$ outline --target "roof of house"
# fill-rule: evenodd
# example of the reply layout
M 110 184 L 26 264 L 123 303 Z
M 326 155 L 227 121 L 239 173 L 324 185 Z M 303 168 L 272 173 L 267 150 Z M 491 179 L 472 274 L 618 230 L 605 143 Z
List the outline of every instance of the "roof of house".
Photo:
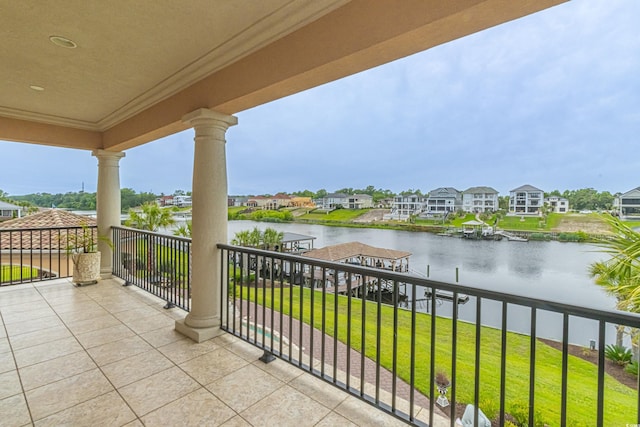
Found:
M 367 198 L 371 199 L 372 197 L 371 195 L 367 194 L 354 194 L 348 197 L 353 198 Z
M 412 253 L 408 252 L 375 247 L 358 242 L 350 242 L 312 250 L 304 253 L 302 256 L 328 261 L 339 261 L 354 257 L 361 256 L 390 260 L 395 260 L 409 257 Z
M 620 198 L 628 196 L 634 196 L 640 194 L 640 187 L 638 187 L 624 193 L 619 196 Z
M 347 198 L 348 196 L 347 194 L 343 193 L 330 193 L 325 196 L 325 198 Z
M 510 191 L 513 192 L 520 191 L 524 191 L 528 192 L 535 191 L 541 192 L 544 191 L 540 189 L 527 184 L 520 187 L 516 188 Z
M 460 193 L 461 192 L 452 187 L 442 187 L 433 190 L 429 192 L 428 196 L 431 197 L 457 197 Z
M 475 187 L 471 187 L 466 190 L 463 191 L 463 193 L 470 193 L 474 194 L 479 193 L 491 193 L 498 194 L 498 191 L 492 188 L 493 187 L 483 186 L 479 186 Z
M 23 209 L 19 206 L 6 202 L 0 200 L 0 209 L 9 210 L 20 210 Z
M 72 234 L 73 230 L 66 230 L 69 228 L 84 226 L 94 226 L 97 224 L 96 219 L 89 217 L 72 213 L 65 210 L 55 209 L 47 209 L 32 215 L 27 216 L 10 220 L 0 223 L 0 249 L 6 250 L 11 249 L 17 250 L 38 249 L 57 249 L 62 250 L 67 247 L 67 233 Z M 38 229 L 47 229 L 50 228 L 57 228 L 61 229 L 51 232 L 43 232 Z M 1 230 L 25 230 L 7 232 Z

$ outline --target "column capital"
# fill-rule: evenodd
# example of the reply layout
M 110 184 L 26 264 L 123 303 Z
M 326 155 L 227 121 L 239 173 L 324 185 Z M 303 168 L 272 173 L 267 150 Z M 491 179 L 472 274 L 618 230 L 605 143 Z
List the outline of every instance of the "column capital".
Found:
M 238 123 L 237 117 L 225 114 L 205 108 L 201 108 L 188 113 L 182 117 L 182 121 L 195 127 L 200 124 L 213 123 L 224 124 L 225 129 Z
M 118 161 L 127 155 L 123 152 L 117 151 L 110 151 L 101 149 L 97 149 L 92 151 L 92 156 L 94 156 L 98 158 L 99 159 L 109 159 Z

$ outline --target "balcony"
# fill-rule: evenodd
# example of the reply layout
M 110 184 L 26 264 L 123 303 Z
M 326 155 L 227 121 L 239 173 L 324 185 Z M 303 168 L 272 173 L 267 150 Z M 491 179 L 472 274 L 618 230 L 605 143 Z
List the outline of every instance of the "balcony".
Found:
M 207 424 L 292 425 L 403 425 L 453 425 L 465 408 L 454 406 L 456 402 L 470 403 L 485 410 L 493 403 L 495 418 L 503 425 L 516 400 L 526 406 L 522 415 L 532 426 L 543 409 L 550 425 L 572 424 L 584 413 L 598 425 L 614 425 L 621 416 L 633 424 L 640 417 L 638 387 L 622 386 L 605 372 L 604 345 L 612 339 L 613 324 L 640 328 L 640 316 L 612 311 L 601 311 L 423 279 L 393 271 L 312 259 L 303 256 L 218 244 L 225 268 L 220 282 L 221 335 L 197 344 L 174 331 L 174 322 L 187 314 L 191 283 L 182 266 L 189 266 L 189 240 L 117 227 L 114 231 L 114 278 L 93 286 L 75 287 L 66 277 L 0 287 L 0 385 L 0 409 L 15 425 L 108 424 L 124 425 L 137 420 L 147 425 Z M 597 365 L 587 364 L 569 353 L 571 332 L 581 320 L 594 329 L 593 354 L 597 354 Z M 562 332 L 558 350 L 551 349 L 538 340 L 540 323 L 554 316 Z M 449 407 L 437 406 L 436 374 L 442 370 L 450 374 Z M 165 266 L 149 275 L 148 248 L 155 247 L 155 266 Z M 467 300 L 467 319 L 455 301 Z M 498 327 L 484 327 L 487 318 L 498 318 Z M 512 332 L 523 323 L 527 332 Z M 550 394 L 554 403 L 544 402 Z
M 405 425 L 400 421 L 380 411 L 372 411 L 369 405 L 281 360 L 266 364 L 258 360 L 263 351 L 228 333 L 198 345 L 174 331 L 174 320 L 187 314 L 180 309 L 164 310 L 164 301 L 136 287 L 123 287 L 121 280 L 103 280 L 97 285 L 76 287 L 66 278 L 0 288 L 0 411 L 3 415 L 3 425 L 124 425 L 138 421 L 148 426 L 167 425 L 310 425 Z M 417 418 L 427 417 L 423 411 Z

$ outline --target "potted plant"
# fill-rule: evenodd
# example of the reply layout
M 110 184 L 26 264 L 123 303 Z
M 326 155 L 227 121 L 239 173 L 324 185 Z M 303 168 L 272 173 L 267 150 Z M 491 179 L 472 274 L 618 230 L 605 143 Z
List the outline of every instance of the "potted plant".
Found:
M 73 274 L 72 281 L 79 286 L 97 283 L 100 277 L 100 266 L 101 254 L 97 249 L 98 240 L 106 242 L 111 246 L 111 241 L 105 236 L 97 236 L 97 230 L 93 228 L 89 228 L 86 224 L 82 224 L 81 229 L 76 231 L 73 235 L 69 229 L 66 239 L 66 248 L 67 256 L 70 257 L 73 263 Z
M 435 383 L 440 394 L 440 395 L 437 399 L 436 403 L 442 407 L 445 407 L 449 405 L 449 402 L 446 396 L 448 388 L 450 387 L 450 381 L 447 376 L 445 372 L 441 371 L 438 371 L 435 378 Z

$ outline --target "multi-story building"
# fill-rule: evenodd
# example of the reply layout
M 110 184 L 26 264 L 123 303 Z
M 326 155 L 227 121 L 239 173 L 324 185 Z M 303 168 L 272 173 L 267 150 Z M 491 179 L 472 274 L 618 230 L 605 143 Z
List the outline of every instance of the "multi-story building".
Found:
M 361 209 L 373 207 L 373 200 L 372 196 L 365 194 L 360 194 L 348 195 L 344 193 L 331 193 L 316 201 L 317 208 L 324 210 L 332 210 L 341 207 L 351 209 Z
M 266 210 L 275 210 L 279 209 L 283 207 L 289 207 L 291 204 L 291 197 L 285 194 L 277 194 L 273 196 L 253 196 L 248 198 L 246 204 L 248 207 L 252 207 L 261 209 Z
M 510 213 L 521 214 L 538 214 L 543 204 L 544 194 L 543 190 L 537 188 L 530 185 L 524 185 L 510 191 L 509 210 Z
M 450 187 L 441 187 L 429 192 L 426 205 L 426 212 L 431 214 L 440 213 L 453 212 L 462 208 L 462 193 L 454 188 Z
M 407 220 L 412 215 L 419 215 L 425 208 L 427 197 L 416 194 L 408 194 L 406 195 L 399 195 L 394 197 L 390 214 L 385 214 L 384 219 Z
M 0 200 L 0 221 L 7 220 L 14 218 L 21 218 L 22 207 L 9 203 Z
M 480 186 L 478 187 L 472 187 L 464 191 L 463 190 L 462 203 L 462 209 L 467 212 L 475 213 L 492 212 L 498 210 L 498 191 L 497 191 L 491 187 Z
M 614 210 L 622 217 L 640 217 L 640 187 L 638 187 L 618 196 L 614 200 Z
M 551 196 L 544 199 L 544 203 L 550 208 L 552 212 L 559 213 L 567 213 L 569 210 L 569 203 L 568 199 L 557 196 Z

